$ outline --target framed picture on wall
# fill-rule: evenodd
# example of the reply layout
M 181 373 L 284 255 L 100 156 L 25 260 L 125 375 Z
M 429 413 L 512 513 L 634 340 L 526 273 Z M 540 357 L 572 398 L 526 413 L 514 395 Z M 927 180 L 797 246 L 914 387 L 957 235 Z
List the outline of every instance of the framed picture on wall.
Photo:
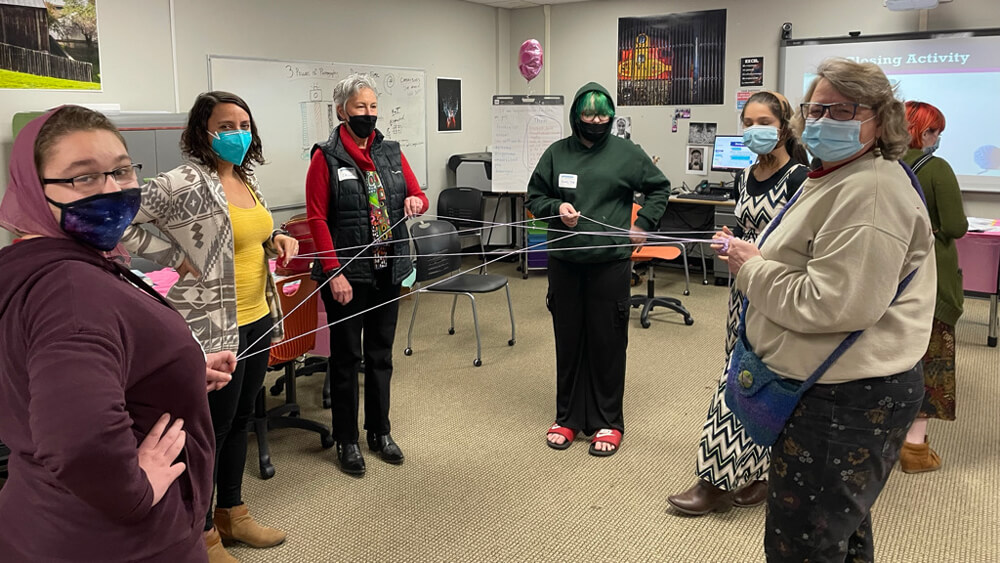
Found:
M 708 175 L 708 164 L 707 159 L 709 147 L 699 146 L 687 146 L 685 167 L 687 174 L 700 175 Z
M 631 139 L 631 116 L 616 116 L 613 120 L 614 124 L 611 133 L 613 135 L 625 139 Z
M 438 132 L 458 132 L 462 131 L 461 78 L 447 78 L 437 77 L 437 89 L 438 101 L 437 105 L 438 115 Z
M 0 44 L 0 89 L 102 90 L 98 41 L 98 18 L 95 0 L 82 0 L 45 2 L 39 1 L 0 2 L 0 21 L 3 27 Z

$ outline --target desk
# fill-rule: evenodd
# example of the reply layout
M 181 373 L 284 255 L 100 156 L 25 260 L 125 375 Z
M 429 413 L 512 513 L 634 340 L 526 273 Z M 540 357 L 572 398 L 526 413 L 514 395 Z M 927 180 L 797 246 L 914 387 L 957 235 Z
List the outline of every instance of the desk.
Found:
M 736 201 L 731 199 L 722 201 L 712 200 L 706 200 L 687 198 L 683 198 L 675 196 L 670 196 L 668 201 L 671 203 L 684 203 L 689 204 L 710 205 L 718 207 L 731 208 L 735 208 Z
M 959 266 L 963 272 L 963 290 L 968 293 L 988 295 L 990 300 L 990 315 L 988 323 L 988 333 L 987 344 L 991 347 L 997 347 L 998 320 L 997 316 L 998 298 L 1000 291 L 1000 233 L 969 233 L 955 241 L 959 257 Z
M 733 229 L 736 225 L 734 210 L 737 202 L 731 199 L 722 201 L 681 198 L 672 195 L 669 199 L 669 204 L 689 204 L 699 206 L 712 206 L 714 210 L 714 221 L 711 227 L 720 231 L 724 225 Z M 719 259 L 717 255 L 706 244 L 698 244 L 698 250 L 701 256 L 707 257 L 712 260 L 714 281 L 715 285 L 727 285 L 729 272 L 727 263 Z M 703 276 L 703 283 L 707 283 L 707 271 Z

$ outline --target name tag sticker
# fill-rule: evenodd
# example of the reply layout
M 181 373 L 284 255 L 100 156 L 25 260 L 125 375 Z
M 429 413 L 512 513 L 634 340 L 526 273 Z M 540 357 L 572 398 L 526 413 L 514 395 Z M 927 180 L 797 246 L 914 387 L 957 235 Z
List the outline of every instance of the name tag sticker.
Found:
M 558 181 L 558 187 L 561 188 L 573 189 L 577 188 L 577 182 L 578 178 L 576 174 L 560 174 Z
M 351 180 L 357 180 L 358 177 L 354 169 L 350 168 L 339 168 L 337 173 L 338 175 L 338 181 Z

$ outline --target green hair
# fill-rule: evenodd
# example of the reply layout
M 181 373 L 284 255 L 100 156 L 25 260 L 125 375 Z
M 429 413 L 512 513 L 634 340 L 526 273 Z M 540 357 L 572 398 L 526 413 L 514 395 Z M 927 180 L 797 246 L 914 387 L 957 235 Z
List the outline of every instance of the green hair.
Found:
M 584 115 L 600 115 L 614 117 L 615 113 L 613 106 L 609 98 L 604 93 L 597 91 L 589 91 L 578 98 L 574 113 L 577 117 Z

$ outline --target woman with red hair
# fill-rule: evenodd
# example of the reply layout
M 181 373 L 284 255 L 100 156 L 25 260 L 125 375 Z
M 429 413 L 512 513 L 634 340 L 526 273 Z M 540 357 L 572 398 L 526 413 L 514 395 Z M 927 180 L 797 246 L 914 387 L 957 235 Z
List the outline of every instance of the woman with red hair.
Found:
M 958 266 L 958 258 L 955 241 L 966 233 L 968 225 L 957 178 L 947 162 L 933 153 L 939 146 L 941 134 L 945 127 L 945 118 L 939 109 L 928 103 L 911 101 L 905 104 L 911 139 L 910 148 L 903 159 L 914 171 L 925 193 L 934 235 L 937 275 L 937 295 L 931 339 L 923 361 L 925 384 L 925 396 L 918 416 L 909 430 L 900 454 L 901 470 L 909 474 L 937 470 L 941 465 L 940 456 L 929 447 L 927 436 L 928 419 L 955 420 L 955 325 L 963 310 L 962 276 Z

